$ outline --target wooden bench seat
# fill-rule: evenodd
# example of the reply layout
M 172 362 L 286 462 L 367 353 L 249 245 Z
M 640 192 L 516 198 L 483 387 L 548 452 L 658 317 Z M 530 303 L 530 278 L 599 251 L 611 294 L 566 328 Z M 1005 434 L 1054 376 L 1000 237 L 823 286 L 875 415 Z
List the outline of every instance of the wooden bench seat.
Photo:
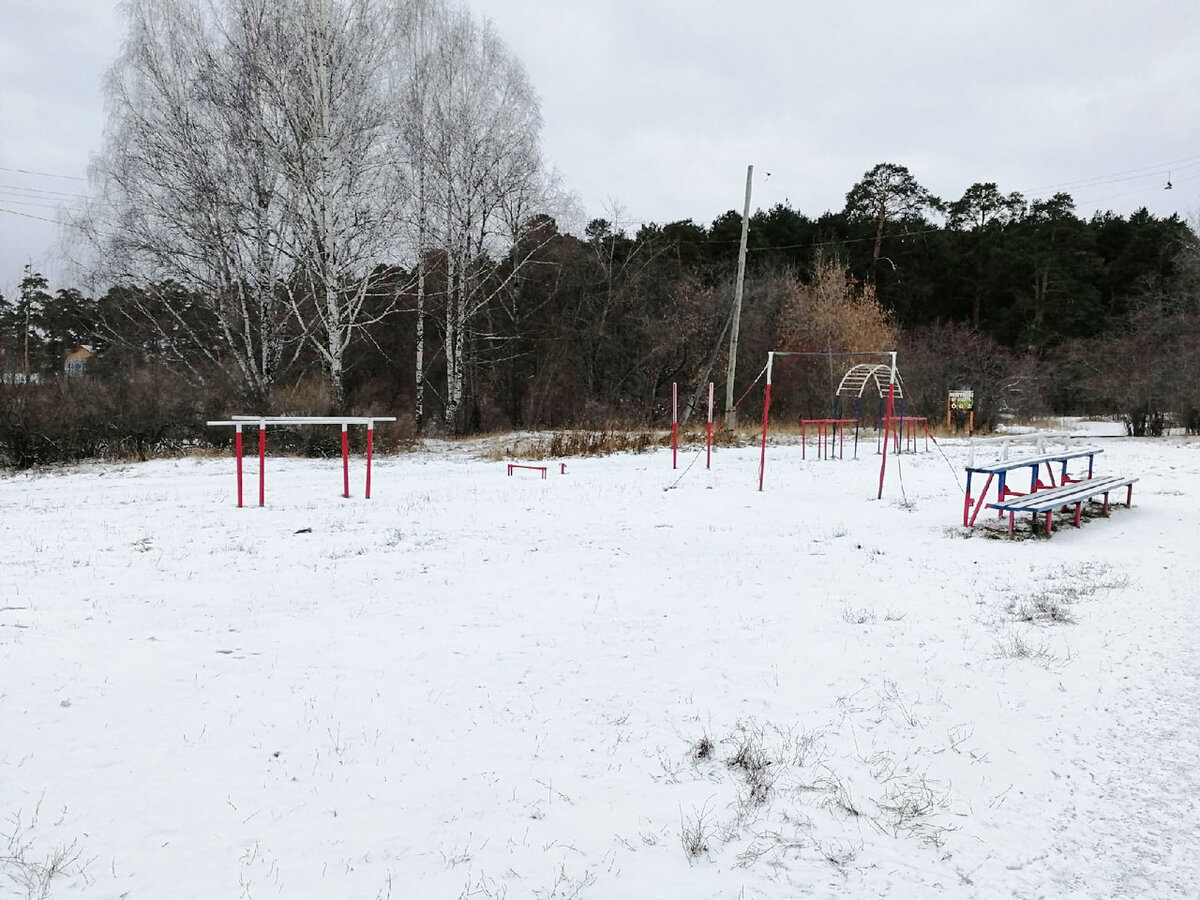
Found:
M 1108 513 L 1109 493 L 1122 487 L 1127 487 L 1126 507 L 1131 506 L 1132 486 L 1139 478 L 1113 475 L 1073 481 L 1056 487 L 1000 499 L 986 506 L 1009 514 L 1009 532 L 1013 531 L 1016 512 L 1028 512 L 1032 514 L 1035 529 L 1037 513 L 1045 513 L 1045 528 L 1047 535 L 1052 533 L 1053 512 L 1059 509 L 1075 506 L 1075 526 L 1080 526 L 1083 503 L 1092 498 L 1103 495 L 1104 499 L 1104 516 Z

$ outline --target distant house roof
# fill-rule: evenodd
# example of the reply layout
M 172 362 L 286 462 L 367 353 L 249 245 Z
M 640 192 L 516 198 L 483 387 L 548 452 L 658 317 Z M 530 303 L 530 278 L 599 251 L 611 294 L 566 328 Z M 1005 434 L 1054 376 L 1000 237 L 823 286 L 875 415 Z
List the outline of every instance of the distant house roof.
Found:
M 88 361 L 96 355 L 90 347 L 78 345 L 64 356 L 63 369 L 68 375 L 78 375 L 86 371 Z

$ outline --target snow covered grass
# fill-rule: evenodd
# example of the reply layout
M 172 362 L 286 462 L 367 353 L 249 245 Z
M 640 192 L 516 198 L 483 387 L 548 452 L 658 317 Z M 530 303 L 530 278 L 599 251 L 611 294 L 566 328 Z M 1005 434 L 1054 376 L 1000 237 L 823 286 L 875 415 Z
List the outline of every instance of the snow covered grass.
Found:
M 765 492 L 757 492 L 758 448 L 719 448 L 710 472 L 691 447 L 672 471 L 670 450 L 568 459 L 567 474 L 506 473 L 487 446 L 444 446 L 376 461 L 372 501 L 341 499 L 338 462 L 268 458 L 267 508 L 235 508 L 231 460 L 204 458 L 7 475 L 0 486 L 0 897 L 725 898 L 888 896 L 1010 897 L 1193 896 L 1200 873 L 1197 606 L 1198 441 L 1105 439 L 1096 471 L 1140 475 L 1133 506 L 1044 537 L 1010 540 L 995 517 L 971 532 L 961 528 L 963 443 L 899 457 L 877 502 L 878 455 L 864 445 L 857 460 L 801 460 L 797 445 L 769 451 Z

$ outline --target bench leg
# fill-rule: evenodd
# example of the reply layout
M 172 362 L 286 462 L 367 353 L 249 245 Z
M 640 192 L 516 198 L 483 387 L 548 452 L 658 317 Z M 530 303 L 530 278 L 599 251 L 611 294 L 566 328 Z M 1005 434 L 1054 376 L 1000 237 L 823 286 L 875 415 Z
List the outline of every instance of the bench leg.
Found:
M 1046 535 L 1049 537 L 1052 532 L 1052 526 L 1053 512 L 1050 510 L 1046 510 L 1045 515 L 1046 519 L 1045 526 Z
M 1009 534 L 1012 534 L 1014 532 L 1015 524 L 1015 513 L 1011 511 L 1009 512 L 1010 520 L 1008 530 Z
M 1131 506 L 1132 488 L 1132 484 L 1128 485 L 1127 498 L 1127 508 Z
M 1109 514 L 1109 493 L 1105 492 L 1103 496 L 1104 498 L 1103 502 L 1102 515 L 1106 518 Z
M 1075 513 L 1075 518 L 1074 523 L 1077 528 L 1081 527 L 1081 519 L 1082 501 L 1076 504 Z
M 967 493 L 964 511 L 964 525 L 969 526 L 973 526 L 981 508 L 983 507 L 986 499 L 987 492 L 993 480 L 993 475 L 989 474 L 987 479 L 975 505 L 971 509 L 971 504 L 972 498 L 968 489 Z M 971 510 L 968 519 L 966 513 L 967 508 Z M 999 499 L 1003 499 L 1002 495 Z

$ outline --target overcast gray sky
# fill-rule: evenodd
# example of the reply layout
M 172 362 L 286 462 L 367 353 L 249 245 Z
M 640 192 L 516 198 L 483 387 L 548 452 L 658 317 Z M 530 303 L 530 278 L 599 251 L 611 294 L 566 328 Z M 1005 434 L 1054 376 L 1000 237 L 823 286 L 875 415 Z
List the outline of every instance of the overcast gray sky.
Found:
M 1197 0 L 839 0 L 833 3 L 804 0 L 468 0 L 466 5 L 491 21 L 521 59 L 542 99 L 544 152 L 591 217 L 619 215 L 625 224 L 691 218 L 702 224 L 741 205 L 747 164 L 755 164 L 754 207 L 786 202 L 810 216 L 842 207 L 848 189 L 877 162 L 903 163 L 933 193 L 952 200 L 978 180 L 1035 198 L 1066 189 L 1085 217 L 1100 209 L 1194 216 L 1200 205 L 1200 9 Z M 0 290 L 10 296 L 27 261 L 60 285 L 56 253 L 55 204 L 86 191 L 86 163 L 100 143 L 104 120 L 100 77 L 119 50 L 123 29 L 116 5 L 108 0 L 0 0 Z

